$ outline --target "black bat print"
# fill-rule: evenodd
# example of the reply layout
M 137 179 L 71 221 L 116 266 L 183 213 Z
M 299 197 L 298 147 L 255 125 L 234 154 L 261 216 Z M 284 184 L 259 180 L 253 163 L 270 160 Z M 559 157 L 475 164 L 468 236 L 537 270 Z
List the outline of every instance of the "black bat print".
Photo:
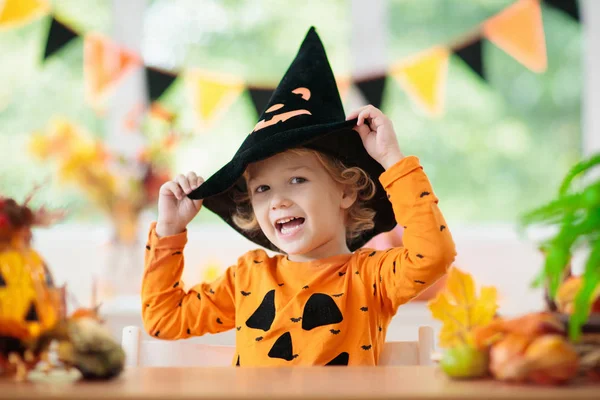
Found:
M 372 346 L 373 345 L 369 345 L 367 346 L 368 345 L 364 345 L 360 347 L 364 350 L 370 350 Z
M 340 293 L 338 294 L 334 294 L 333 297 L 339 297 L 343 296 L 344 293 Z
M 254 260 L 252 261 L 256 264 L 258 264 L 262 263 L 262 261 Z
M 216 322 L 219 324 L 223 324 L 223 322 L 219 319 L 221 318 L 217 318 Z
M 209 290 L 209 293 L 214 294 L 215 294 L 215 293 L 212 288 Z
M 248 296 L 252 293 L 250 292 L 240 291 L 240 293 L 244 296 Z
M 285 283 L 281 283 L 277 285 L 280 287 L 284 285 L 284 284 Z
M 361 307 L 360 310 L 364 312 L 368 311 L 368 307 Z
M 296 318 L 292 318 L 294 317 L 290 318 L 292 322 L 297 323 L 301 321 L 302 319 L 302 317 Z
M 330 332 L 335 335 L 339 334 L 341 331 L 342 330 L 338 330 L 330 329 Z
M 255 340 L 258 342 L 262 340 L 263 338 L 261 335 L 259 338 L 258 336 Z
M 310 287 L 307 285 L 302 288 L 303 289 L 307 289 Z
M 340 277 L 345 275 L 347 273 L 345 272 L 340 272 L 338 273 Z
M 237 326 L 239 327 L 236 327 L 237 331 L 240 331 L 241 330 L 241 326 Z

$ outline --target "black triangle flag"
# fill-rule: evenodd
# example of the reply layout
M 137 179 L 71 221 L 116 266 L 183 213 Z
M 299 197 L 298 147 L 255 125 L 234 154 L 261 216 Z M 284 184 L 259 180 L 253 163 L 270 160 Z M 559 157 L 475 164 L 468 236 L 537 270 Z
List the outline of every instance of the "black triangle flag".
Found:
M 454 53 L 459 57 L 476 73 L 485 81 L 485 74 L 483 65 L 482 48 L 483 43 L 481 37 L 475 41 L 462 48 L 455 50 Z
M 145 67 L 146 80 L 147 82 L 150 100 L 152 102 L 158 99 L 170 86 L 178 77 L 178 76 L 171 73 L 159 70 L 153 68 Z
M 261 88 L 257 88 L 249 87 L 248 90 L 250 94 L 255 109 L 258 116 L 262 115 L 265 110 L 274 91 L 274 89 Z
M 553 7 L 561 10 L 570 16 L 577 21 L 580 21 L 580 13 L 578 4 L 578 0 L 546 0 L 544 1 Z
M 48 58 L 53 54 L 61 49 L 73 40 L 79 36 L 78 34 L 60 22 L 53 16 L 52 19 L 50 28 L 45 47 L 43 60 L 45 61 Z
M 373 105 L 377 108 L 381 107 L 386 80 L 386 76 L 382 76 L 373 79 L 355 82 L 355 84 L 361 92 L 369 104 Z

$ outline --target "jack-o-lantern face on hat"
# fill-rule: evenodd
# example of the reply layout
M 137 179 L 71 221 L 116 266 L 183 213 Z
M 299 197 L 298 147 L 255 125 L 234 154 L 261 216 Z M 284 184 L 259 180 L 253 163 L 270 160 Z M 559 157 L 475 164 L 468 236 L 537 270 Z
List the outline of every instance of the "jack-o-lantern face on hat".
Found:
M 311 112 L 303 108 L 296 109 L 292 109 L 289 111 L 284 111 L 278 114 L 269 115 L 265 115 L 265 118 L 258 122 L 255 126 L 253 132 L 255 132 L 272 125 L 282 122 L 284 122 L 291 118 L 302 115 L 312 115 Z M 292 108 L 296 106 L 303 107 L 302 102 L 307 103 L 311 96 L 310 90 L 304 87 L 300 87 L 291 91 L 295 96 L 293 96 L 288 100 L 287 104 L 278 103 L 273 105 L 266 110 L 265 114 L 273 113 L 287 106 L 287 108 Z

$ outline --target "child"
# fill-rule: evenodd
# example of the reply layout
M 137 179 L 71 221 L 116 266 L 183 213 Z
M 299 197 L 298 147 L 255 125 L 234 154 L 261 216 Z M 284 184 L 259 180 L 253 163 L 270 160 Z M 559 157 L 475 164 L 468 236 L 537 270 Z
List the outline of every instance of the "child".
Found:
M 377 365 L 388 325 L 400 305 L 409 301 L 442 276 L 455 258 L 455 247 L 428 179 L 415 156 L 402 156 L 391 121 L 374 106 L 365 106 L 344 118 L 343 107 L 322 44 L 312 27 L 297 56 L 273 95 L 259 122 L 230 162 L 204 183 L 193 171 L 161 186 L 158 207 L 158 221 L 150 228 L 142 290 L 144 326 L 151 335 L 164 339 L 177 339 L 236 329 L 236 355 L 232 363 L 240 366 L 330 365 Z M 249 239 L 280 254 L 270 258 L 263 249 L 247 252 L 215 282 L 198 284 L 186 292 L 180 282 L 184 263 L 182 252 L 186 242 L 186 226 L 204 205 Z M 405 226 L 404 247 L 378 251 L 360 247 L 375 235 L 393 229 L 396 222 Z

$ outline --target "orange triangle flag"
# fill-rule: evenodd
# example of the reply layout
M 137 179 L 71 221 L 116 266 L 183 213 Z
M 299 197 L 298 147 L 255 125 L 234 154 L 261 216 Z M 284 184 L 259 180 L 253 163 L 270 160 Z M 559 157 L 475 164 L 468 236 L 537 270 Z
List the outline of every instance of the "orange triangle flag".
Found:
M 421 106 L 429 113 L 433 115 L 438 115 L 442 113 L 443 109 L 448 66 L 449 54 L 448 49 L 441 47 L 436 47 L 416 56 L 413 60 L 404 61 L 392 67 L 391 74 L 415 102 Z
M 200 125 L 205 128 L 216 120 L 237 98 L 244 88 L 244 83 L 240 80 L 228 75 L 205 71 L 195 70 L 190 73 L 190 89 L 192 100 Z
M 5 28 L 11 27 L 11 28 L 23 25 L 37 17 L 45 14 L 50 10 L 50 6 L 47 0 L 0 0 L 0 27 Z
M 528 68 L 535 72 L 542 72 L 546 70 L 547 64 L 546 48 L 540 4 L 538 0 L 519 0 L 500 13 L 486 21 L 483 25 L 483 33 L 489 40 Z
M 122 78 L 136 67 L 141 66 L 142 62 L 139 56 L 123 48 L 106 38 L 96 34 L 91 34 L 85 36 L 84 47 L 84 62 L 85 96 L 87 101 L 99 112 L 103 111 L 104 104 L 108 96 Z

